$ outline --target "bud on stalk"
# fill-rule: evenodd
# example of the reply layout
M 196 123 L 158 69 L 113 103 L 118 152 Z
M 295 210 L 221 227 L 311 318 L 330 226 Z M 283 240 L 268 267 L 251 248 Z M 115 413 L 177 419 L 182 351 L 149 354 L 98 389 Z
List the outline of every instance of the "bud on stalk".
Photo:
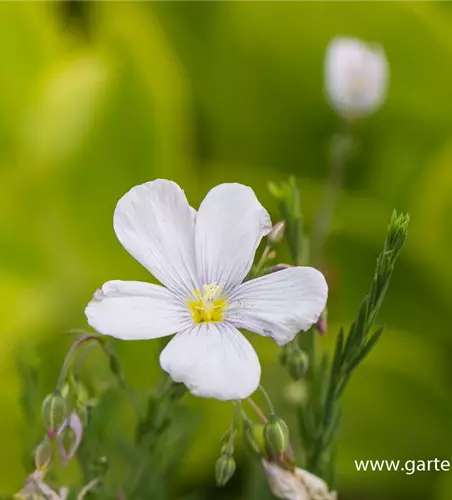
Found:
M 64 423 L 67 415 L 67 407 L 65 399 L 57 389 L 52 394 L 48 395 L 45 399 L 42 406 L 42 416 L 44 425 L 48 432 L 49 437 L 53 438 L 56 434 L 58 430 Z
M 275 224 L 270 232 L 267 237 L 268 244 L 272 247 L 280 243 L 284 236 L 285 226 L 285 221 L 283 220 L 284 221 L 280 221 Z
M 271 454 L 279 456 L 283 455 L 287 450 L 289 442 L 289 428 L 283 419 L 275 415 L 271 415 L 269 421 L 264 428 L 264 435 L 267 448 L 270 453 Z
M 244 434 L 244 440 L 247 447 L 250 452 L 255 455 L 262 457 L 267 455 L 265 447 L 264 430 L 264 424 L 258 423 L 253 424 L 245 423 Z
M 289 372 L 291 376 L 294 380 L 299 380 L 304 378 L 308 370 L 309 364 L 309 358 L 306 352 L 300 349 L 296 349 L 295 351 L 291 353 L 287 362 Z
M 53 457 L 53 451 L 52 446 L 49 440 L 46 437 L 37 447 L 35 451 L 34 458 L 35 466 L 38 471 L 46 471 L 49 467 L 52 461 Z
M 233 457 L 229 455 L 223 455 L 216 461 L 215 470 L 215 475 L 216 481 L 218 486 L 225 486 L 227 482 L 231 479 L 235 471 L 236 466 L 235 461 Z

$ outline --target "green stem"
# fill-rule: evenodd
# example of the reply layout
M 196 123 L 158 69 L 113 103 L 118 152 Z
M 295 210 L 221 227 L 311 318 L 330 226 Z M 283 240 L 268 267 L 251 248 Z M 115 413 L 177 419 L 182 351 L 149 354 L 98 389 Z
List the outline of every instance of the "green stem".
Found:
M 128 396 L 131 403 L 138 417 L 141 417 L 139 406 L 134 394 L 128 385 L 125 377 L 119 365 L 119 361 L 109 345 L 107 345 L 104 339 L 95 334 L 85 334 L 78 338 L 71 346 L 66 356 L 57 382 L 56 390 L 60 392 L 66 379 L 73 357 L 80 346 L 88 342 L 95 341 L 101 347 L 102 351 L 107 357 L 110 363 L 110 369 L 117 379 L 119 383 Z M 80 363 L 79 362 L 76 369 L 80 369 Z
M 338 201 L 342 185 L 345 167 L 349 156 L 350 149 L 347 145 L 346 141 L 352 142 L 353 138 L 352 131 L 349 122 L 343 122 L 341 131 L 333 137 L 332 149 L 330 160 L 330 176 L 325 191 L 323 203 L 317 215 L 312 246 L 311 260 L 318 264 L 322 264 L 324 247 L 328 236 L 334 211 Z M 342 144 L 337 143 L 342 140 Z
M 68 370 L 72 361 L 72 357 L 76 350 L 83 344 L 89 341 L 94 340 L 100 342 L 102 342 L 98 336 L 94 334 L 87 334 L 82 336 L 74 342 L 70 348 L 67 354 L 63 363 L 57 383 L 56 388 L 57 391 L 61 391 L 62 387 L 67 376 Z
M 239 421 L 240 421 L 240 417 L 242 409 L 241 401 L 238 400 L 233 403 L 234 405 L 234 412 L 232 426 L 233 429 L 237 429 Z
M 253 278 L 259 277 L 267 261 L 271 248 L 269 245 L 266 245 L 262 254 L 258 262 L 254 268 L 253 273 Z
M 247 401 L 251 407 L 252 407 L 263 423 L 267 423 L 268 420 L 265 414 L 257 404 L 251 398 L 247 398 Z
M 270 414 L 275 414 L 275 412 L 274 407 L 268 394 L 265 390 L 262 385 L 259 385 L 259 389 L 263 395 L 266 401 L 269 411 Z

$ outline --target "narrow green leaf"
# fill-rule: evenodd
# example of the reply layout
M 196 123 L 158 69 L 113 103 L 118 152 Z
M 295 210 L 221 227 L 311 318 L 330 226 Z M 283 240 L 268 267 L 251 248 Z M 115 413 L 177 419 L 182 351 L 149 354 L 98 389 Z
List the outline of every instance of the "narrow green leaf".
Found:
M 350 372 L 354 370 L 365 358 L 370 352 L 376 344 L 380 338 L 386 326 L 381 326 L 369 339 L 364 347 L 351 364 L 347 369 Z

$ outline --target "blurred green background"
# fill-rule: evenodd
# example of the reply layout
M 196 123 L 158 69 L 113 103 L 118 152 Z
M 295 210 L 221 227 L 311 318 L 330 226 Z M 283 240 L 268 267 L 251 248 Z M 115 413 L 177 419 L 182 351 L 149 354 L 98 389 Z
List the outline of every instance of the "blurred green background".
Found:
M 348 166 L 327 249 L 330 278 L 330 332 L 320 343 L 330 346 L 341 324 L 349 324 L 369 285 L 376 256 L 381 247 L 392 208 L 413 213 L 409 241 L 401 257 L 379 321 L 389 326 L 382 340 L 352 382 L 343 403 L 344 414 L 338 458 L 341 499 L 408 499 L 451 500 L 452 472 L 420 472 L 416 474 L 355 472 L 354 459 L 452 459 L 452 338 L 450 334 L 452 277 L 450 213 L 452 206 L 452 6 L 447 2 L 383 2 L 379 3 L 305 2 L 141 2 L 13 2 L 0 4 L 0 373 L 0 492 L 18 491 L 27 473 L 22 460 L 27 444 L 27 429 L 20 403 L 21 386 L 16 357 L 35 353 L 47 391 L 51 390 L 69 342 L 63 331 L 86 326 L 83 311 L 95 288 L 110 279 L 148 280 L 147 272 L 122 249 L 112 230 L 112 213 L 118 198 L 132 186 L 157 177 L 171 178 L 182 186 L 195 207 L 211 186 L 233 180 L 251 185 L 276 222 L 279 214 L 266 186 L 268 180 L 285 180 L 290 174 L 300 178 L 305 216 L 311 221 L 320 204 L 328 171 L 328 145 L 340 122 L 325 100 L 323 89 L 323 56 L 328 43 L 335 35 L 349 35 L 383 44 L 390 64 L 389 94 L 383 109 L 361 123 L 358 130 L 359 150 Z M 176 482 L 181 491 L 210 491 L 192 498 L 262 499 L 263 475 L 251 467 L 244 453 L 235 479 L 225 491 L 213 490 L 213 463 L 219 452 L 219 442 L 232 414 L 228 405 L 189 397 L 188 402 L 201 423 Z M 137 392 L 152 388 L 160 374 L 157 342 L 115 343 L 129 378 Z M 277 364 L 277 347 L 267 339 L 250 337 L 262 357 L 264 382 L 284 415 L 291 415 L 285 389 L 290 380 Z

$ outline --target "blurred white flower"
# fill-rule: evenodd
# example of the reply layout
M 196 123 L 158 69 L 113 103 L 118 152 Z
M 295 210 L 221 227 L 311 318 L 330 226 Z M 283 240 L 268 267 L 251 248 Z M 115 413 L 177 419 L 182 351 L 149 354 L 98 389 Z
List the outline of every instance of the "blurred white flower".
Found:
M 293 471 L 286 470 L 274 463 L 263 459 L 262 462 L 267 475 L 270 488 L 274 495 L 280 499 L 289 500 L 337 500 L 337 496 L 336 492 L 330 492 L 327 485 L 323 480 L 308 472 L 298 468 Z
M 128 252 L 153 274 L 166 287 L 140 282 L 110 281 L 97 291 L 85 311 L 90 325 L 101 333 L 125 340 L 153 339 L 177 333 L 160 354 L 160 365 L 175 381 L 184 383 L 194 395 L 224 400 L 243 399 L 255 391 L 260 381 L 260 364 L 254 349 L 237 328 L 243 328 L 274 339 L 281 346 L 294 338 L 299 331 L 307 329 L 316 322 L 325 306 L 327 297 L 327 285 L 322 274 L 311 267 L 295 267 L 242 283 L 251 268 L 256 250 L 262 237 L 272 229 L 269 215 L 259 202 L 251 188 L 238 184 L 223 184 L 215 187 L 207 194 L 198 211 L 190 207 L 182 189 L 173 182 L 159 179 L 134 187 L 119 200 L 114 215 L 114 227 L 117 237 Z
M 357 39 L 351 38 L 339 37 L 332 40 L 327 49 L 325 64 L 325 84 L 327 97 L 338 114 L 348 119 L 370 114 L 378 108 L 384 100 L 386 94 L 388 77 L 388 64 L 384 51 L 380 46 L 375 44 L 369 45 Z

